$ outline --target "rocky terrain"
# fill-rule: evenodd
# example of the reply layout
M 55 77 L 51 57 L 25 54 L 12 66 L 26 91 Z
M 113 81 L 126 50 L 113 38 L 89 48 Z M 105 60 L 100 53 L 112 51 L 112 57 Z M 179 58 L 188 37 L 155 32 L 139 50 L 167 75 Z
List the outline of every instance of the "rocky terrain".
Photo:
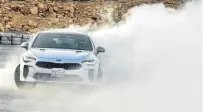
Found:
M 4 31 L 4 29 L 9 30 L 13 29 L 14 30 L 19 30 L 30 33 L 33 33 L 43 29 L 56 28 L 64 28 L 70 25 L 85 25 L 89 24 L 93 26 L 97 25 L 97 26 L 103 23 L 112 22 L 116 23 L 122 20 L 124 14 L 131 8 L 135 6 L 140 5 L 144 3 L 156 3 L 163 2 L 166 6 L 171 7 L 177 8 L 181 4 L 180 0 L 163 0 L 165 1 L 159 0 L 130 0 L 110 1 L 89 1 L 81 2 L 71 1 L 67 2 L 59 1 L 36 1 L 32 0 L 22 1 L 16 1 L 0 0 L 0 31 Z

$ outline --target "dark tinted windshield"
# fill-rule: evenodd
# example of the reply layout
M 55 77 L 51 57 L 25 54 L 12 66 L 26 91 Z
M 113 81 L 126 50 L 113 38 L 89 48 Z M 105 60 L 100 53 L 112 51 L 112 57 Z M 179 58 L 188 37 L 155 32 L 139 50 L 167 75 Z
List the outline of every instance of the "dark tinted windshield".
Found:
M 84 50 L 88 50 L 92 51 L 92 45 L 90 40 L 88 36 L 84 35 L 76 34 L 68 34 L 52 33 L 40 33 L 37 37 L 32 46 L 34 48 L 52 48 L 67 49 Z

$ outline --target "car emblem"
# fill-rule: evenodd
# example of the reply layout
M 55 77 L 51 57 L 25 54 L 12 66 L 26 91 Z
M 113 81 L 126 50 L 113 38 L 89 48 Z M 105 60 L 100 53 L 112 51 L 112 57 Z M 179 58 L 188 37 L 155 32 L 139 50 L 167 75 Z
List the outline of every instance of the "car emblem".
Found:
M 58 61 L 62 61 L 59 59 L 55 60 Z

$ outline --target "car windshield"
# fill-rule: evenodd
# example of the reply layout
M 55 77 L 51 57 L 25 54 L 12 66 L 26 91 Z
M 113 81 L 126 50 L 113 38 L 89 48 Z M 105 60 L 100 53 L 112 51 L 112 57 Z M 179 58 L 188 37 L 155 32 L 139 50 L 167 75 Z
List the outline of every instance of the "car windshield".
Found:
M 87 50 L 91 51 L 93 50 L 91 42 L 88 36 L 79 34 L 69 34 L 53 33 L 40 33 L 35 40 L 32 46 L 32 48 L 49 48 L 66 49 L 83 50 Z

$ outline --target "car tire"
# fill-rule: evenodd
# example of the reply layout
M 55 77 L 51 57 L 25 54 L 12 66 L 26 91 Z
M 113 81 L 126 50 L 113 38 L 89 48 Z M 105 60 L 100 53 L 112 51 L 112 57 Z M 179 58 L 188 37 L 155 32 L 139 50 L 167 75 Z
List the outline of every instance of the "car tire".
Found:
M 20 80 L 20 63 L 16 68 L 14 76 L 15 83 L 16 85 L 20 90 L 25 89 L 31 89 L 35 88 L 36 84 L 37 83 L 25 82 Z
M 12 45 L 20 45 L 21 43 L 21 41 L 12 41 Z
M 22 42 L 28 42 L 30 40 L 26 39 L 22 39 Z
M 1 44 L 10 45 L 11 43 L 11 41 L 7 40 L 1 40 Z
M 17 37 L 13 37 L 12 40 L 12 41 L 21 42 L 22 38 L 20 37 L 21 38 Z
M 0 38 L 2 39 L 0 40 L 5 41 L 11 41 L 11 37 L 9 36 L 5 36 Z

